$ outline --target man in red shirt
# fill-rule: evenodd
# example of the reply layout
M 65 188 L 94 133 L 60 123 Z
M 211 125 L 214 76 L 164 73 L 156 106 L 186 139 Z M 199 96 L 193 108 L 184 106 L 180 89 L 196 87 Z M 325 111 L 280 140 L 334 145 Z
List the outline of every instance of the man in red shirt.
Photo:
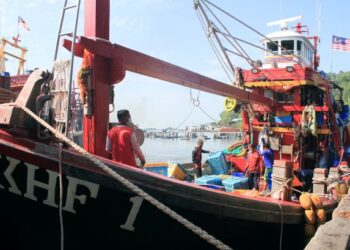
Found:
M 130 114 L 128 110 L 118 110 L 117 116 L 119 121 L 119 125 L 115 126 L 109 131 L 107 135 L 106 146 L 106 151 L 112 154 L 112 158 L 114 161 L 124 163 L 131 166 L 137 167 L 135 155 L 140 159 L 141 163 L 141 168 L 145 163 L 145 159 L 143 154 L 137 142 L 136 134 L 135 133 L 131 122 L 131 118 Z
M 260 174 L 262 173 L 263 167 L 263 162 L 261 157 L 259 153 L 256 149 L 254 144 L 249 144 L 248 147 L 248 152 L 246 168 L 245 172 L 248 177 L 248 185 L 249 189 L 259 190 L 259 184 Z

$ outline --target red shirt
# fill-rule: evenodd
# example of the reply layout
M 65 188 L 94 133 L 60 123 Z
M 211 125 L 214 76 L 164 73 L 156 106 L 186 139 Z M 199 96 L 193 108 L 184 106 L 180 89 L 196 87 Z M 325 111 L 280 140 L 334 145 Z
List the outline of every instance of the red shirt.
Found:
M 261 172 L 262 168 L 262 162 L 260 154 L 259 155 L 258 151 L 254 150 L 253 152 L 249 152 L 248 155 L 247 159 L 248 171 L 251 173 Z
M 125 126 L 116 126 L 111 129 L 108 133 L 108 138 L 111 144 L 111 148 L 112 158 L 115 161 L 127 164 L 133 166 L 137 167 L 134 153 L 131 142 L 131 136 L 133 132 L 133 129 L 129 127 Z

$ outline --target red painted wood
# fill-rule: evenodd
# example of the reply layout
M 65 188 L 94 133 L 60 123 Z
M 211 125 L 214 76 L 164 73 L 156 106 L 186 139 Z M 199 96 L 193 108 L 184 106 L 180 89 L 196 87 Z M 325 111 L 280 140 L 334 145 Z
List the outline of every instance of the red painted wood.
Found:
M 92 87 L 94 92 L 93 102 L 94 108 L 91 118 L 84 116 L 83 124 L 83 138 L 84 148 L 90 153 L 105 157 L 108 157 L 108 153 L 105 150 L 105 143 L 107 132 L 109 116 L 109 106 L 108 99 L 110 86 L 109 77 L 109 59 L 96 55 L 92 55 Z M 97 37 L 108 40 L 109 38 L 109 20 L 110 4 L 109 0 L 85 0 L 85 19 L 84 34 L 88 37 Z
M 276 68 L 264 69 L 260 69 L 258 73 L 254 74 L 249 70 L 244 70 L 243 73 L 245 82 L 273 81 L 284 80 L 312 80 L 321 84 L 326 84 L 329 82 L 322 77 L 321 77 L 319 73 L 314 71 L 313 69 L 308 67 L 304 68 L 296 64 L 295 63 L 293 72 L 287 72 L 285 68 Z
M 284 105 L 280 107 L 281 110 L 290 112 L 293 111 L 298 111 L 300 112 L 304 110 L 305 108 L 305 106 L 295 105 Z M 322 112 L 328 112 L 329 108 L 326 106 L 316 106 L 315 109 L 315 111 Z
M 108 58 L 115 60 L 123 59 L 125 69 L 129 71 L 160 79 L 166 81 L 192 88 L 223 96 L 235 98 L 245 102 L 249 102 L 269 106 L 271 105 L 271 100 L 261 95 L 254 94 L 232 86 L 201 75 L 180 67 L 161 60 L 122 46 L 101 40 L 95 40 L 84 37 L 80 37 L 79 44 L 93 53 Z

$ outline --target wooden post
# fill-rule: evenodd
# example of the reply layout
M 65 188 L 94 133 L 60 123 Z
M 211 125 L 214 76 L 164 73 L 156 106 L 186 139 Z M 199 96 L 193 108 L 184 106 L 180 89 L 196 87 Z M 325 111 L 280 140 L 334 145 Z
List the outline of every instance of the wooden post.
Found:
M 108 131 L 109 111 L 109 104 L 108 99 L 110 86 L 109 79 L 109 59 L 96 55 L 92 55 L 92 76 L 91 81 L 93 97 L 92 99 L 93 105 L 92 115 L 90 118 L 84 115 L 83 126 L 83 139 L 84 149 L 93 154 L 105 157 L 109 156 L 105 150 L 106 135 Z M 110 0 L 85 0 L 85 18 L 84 35 L 87 37 L 94 37 L 109 40 L 109 27 L 110 5 Z

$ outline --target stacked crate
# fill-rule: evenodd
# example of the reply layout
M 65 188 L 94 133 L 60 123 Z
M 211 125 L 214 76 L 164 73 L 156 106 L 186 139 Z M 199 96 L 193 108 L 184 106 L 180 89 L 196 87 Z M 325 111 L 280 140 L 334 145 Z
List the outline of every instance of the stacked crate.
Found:
M 328 178 L 331 182 L 331 179 L 339 180 L 340 176 L 338 167 L 331 167 L 329 170 Z
M 227 163 L 224 155 L 222 151 L 218 151 L 220 152 L 217 152 L 209 154 L 208 159 L 208 161 L 207 159 L 210 169 L 211 167 L 211 172 L 213 175 L 226 174 L 227 172 Z
M 326 194 L 327 190 L 327 182 L 328 170 L 323 168 L 316 168 L 314 169 L 313 180 L 313 193 L 317 194 L 322 195 Z
M 220 177 L 216 175 L 206 175 L 195 179 L 195 183 L 199 185 L 213 185 L 222 186 L 222 181 Z
M 248 178 L 246 177 L 230 177 L 232 178 L 227 178 L 222 181 L 223 185 L 224 185 L 225 189 L 227 192 L 231 192 L 236 189 L 248 189 Z
M 283 200 L 290 200 L 291 189 L 290 189 L 292 181 L 289 181 L 285 187 L 284 185 L 293 175 L 293 162 L 284 160 L 275 160 L 274 163 L 272 175 L 272 197 L 274 197 Z

